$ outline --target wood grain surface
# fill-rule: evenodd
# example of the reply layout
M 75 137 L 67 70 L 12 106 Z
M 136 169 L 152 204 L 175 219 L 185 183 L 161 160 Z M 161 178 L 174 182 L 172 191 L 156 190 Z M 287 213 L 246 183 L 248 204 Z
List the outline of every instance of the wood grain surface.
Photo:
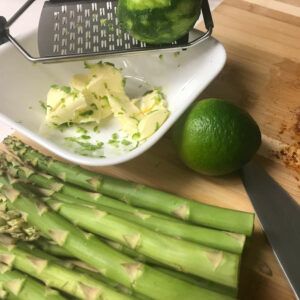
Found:
M 213 35 L 224 44 L 228 54 L 228 61 L 223 71 L 199 98 L 210 97 L 218 97 L 227 99 L 249 111 L 259 124 L 264 136 L 264 144 L 257 158 L 274 178 L 300 203 L 300 158 L 298 167 L 291 164 L 288 168 L 286 157 L 278 152 L 295 144 L 296 154 L 295 164 L 300 156 L 300 137 L 296 129 L 300 111 L 300 0 L 246 0 L 226 0 L 214 11 L 215 30 Z M 103 173 L 129 179 L 206 203 L 242 210 L 254 211 L 238 175 L 238 174 L 217 178 L 205 177 L 188 170 L 178 159 L 168 134 L 145 154 L 125 164 L 96 169 Z M 258 220 L 256 220 L 254 236 L 248 243 L 242 262 L 239 299 L 264 300 L 279 300 L 296 299 L 265 237 Z

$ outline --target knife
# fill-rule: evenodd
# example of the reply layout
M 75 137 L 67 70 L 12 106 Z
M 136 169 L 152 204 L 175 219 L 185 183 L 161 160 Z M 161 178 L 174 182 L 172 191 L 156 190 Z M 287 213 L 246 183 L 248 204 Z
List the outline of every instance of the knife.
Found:
M 260 165 L 252 161 L 241 169 L 241 177 L 247 192 L 251 200 L 255 210 L 274 252 L 284 272 L 298 299 L 300 299 L 300 206 L 296 202 L 279 184 L 274 181 Z

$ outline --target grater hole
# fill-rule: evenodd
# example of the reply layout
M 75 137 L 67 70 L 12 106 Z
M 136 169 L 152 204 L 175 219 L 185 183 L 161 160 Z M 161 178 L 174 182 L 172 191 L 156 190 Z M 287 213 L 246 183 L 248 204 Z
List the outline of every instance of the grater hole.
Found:
M 147 47 L 146 43 L 141 42 L 135 39 L 125 32 L 123 32 L 119 26 L 119 21 L 116 15 L 117 7 L 117 0 L 109 1 L 102 0 L 86 1 L 73 1 L 69 0 L 64 4 L 60 4 L 59 1 L 46 1 L 43 8 L 41 18 L 39 30 L 39 48 L 41 56 L 47 56 L 76 54 L 93 53 L 104 51 L 121 51 L 133 49 L 143 48 Z M 176 41 L 172 45 L 178 44 Z

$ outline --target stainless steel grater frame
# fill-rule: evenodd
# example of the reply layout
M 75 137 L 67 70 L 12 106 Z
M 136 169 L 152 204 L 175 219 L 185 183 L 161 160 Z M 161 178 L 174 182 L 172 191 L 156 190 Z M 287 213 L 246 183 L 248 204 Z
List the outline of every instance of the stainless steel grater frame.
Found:
M 12 24 L 26 11 L 35 0 L 28 0 L 7 22 L 4 17 L 0 17 L 0 44 L 9 41 L 31 62 L 50 63 L 65 61 L 94 59 L 117 55 L 125 55 L 144 52 L 155 51 L 175 51 L 184 50 L 200 43 L 204 41 L 211 36 L 214 26 L 209 5 L 208 0 L 203 0 L 201 9 L 206 29 L 205 33 L 195 29 L 191 30 L 189 34 L 181 39 L 170 44 L 156 45 L 148 45 L 142 42 L 136 40 L 118 26 L 118 20 L 116 16 L 116 0 L 73 1 L 67 0 L 63 1 L 57 0 L 46 1 L 44 5 L 40 19 L 38 34 L 38 44 L 40 57 L 34 57 L 10 34 L 9 29 Z M 105 24 L 101 24 L 101 20 L 106 20 Z

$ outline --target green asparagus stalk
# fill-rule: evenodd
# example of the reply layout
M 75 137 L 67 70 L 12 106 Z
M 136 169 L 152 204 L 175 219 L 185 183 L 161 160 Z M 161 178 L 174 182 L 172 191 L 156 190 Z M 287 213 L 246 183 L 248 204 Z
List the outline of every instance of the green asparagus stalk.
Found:
M 86 274 L 90 277 L 101 282 L 125 295 L 132 296 L 131 299 L 150 300 L 150 298 L 141 294 L 136 293 L 130 289 L 123 286 L 116 282 L 112 280 L 107 278 L 101 274 L 94 268 L 88 265 L 81 261 L 76 260 L 76 257 L 74 260 L 66 259 L 63 260 L 45 252 L 38 249 L 35 245 L 26 243 L 19 242 L 17 245 L 19 248 L 28 252 L 33 255 L 46 260 L 51 261 L 64 267 L 74 270 L 78 273 L 82 273 Z M 43 239 L 38 239 L 42 242 L 47 242 L 47 240 Z M 64 249 L 65 253 L 67 253 Z
M 88 269 L 82 267 L 82 263 L 81 265 L 79 261 L 70 261 L 70 262 L 75 270 L 89 275 L 94 278 L 105 283 L 107 285 L 117 290 L 122 293 L 129 295 L 130 295 L 135 298 L 133 299 L 144 300 L 151 300 L 152 298 L 147 297 L 142 294 L 138 294 L 114 281 L 107 278 L 98 272 L 99 273 L 96 273 Z
M 101 282 L 94 279 L 88 275 L 68 269 L 56 263 L 52 260 L 47 259 L 44 255 L 38 255 L 27 249 L 22 249 L 12 243 L 5 246 L 2 242 L 0 245 L 0 260 L 6 259 L 4 260 L 10 259 L 13 267 L 42 281 L 48 286 L 53 287 L 80 299 L 93 300 L 99 299 L 116 300 L 128 300 L 133 298 L 121 294 L 110 288 Z
M 135 251 L 120 244 L 109 240 L 104 240 L 106 243 L 115 249 L 139 261 L 152 265 L 157 269 L 176 278 L 186 281 L 195 285 L 227 295 L 232 297 L 236 297 L 237 293 L 237 289 L 231 288 L 208 281 L 202 278 L 196 277 L 183 273 L 168 269 L 164 267 L 158 262 L 144 256 L 136 252 Z M 81 269 L 86 269 L 93 273 L 97 272 L 99 279 L 105 283 L 113 287 L 121 288 L 121 291 L 124 291 L 124 287 L 100 274 L 96 269 L 80 261 L 75 260 L 70 258 L 72 257 L 68 252 L 64 252 L 63 258 L 69 257 L 69 259 L 66 261 L 67 265 L 72 264 Z M 45 239 L 39 238 L 38 243 L 42 249 L 52 249 L 52 245 L 48 246 L 49 242 Z M 53 253 L 59 253 L 60 247 L 56 245 L 57 249 Z M 138 298 L 144 298 L 140 295 L 135 295 Z
M 180 222 L 175 219 L 167 219 L 161 218 L 162 215 L 157 216 L 151 212 L 143 210 L 137 210 L 132 207 L 115 200 L 99 196 L 94 197 L 95 193 L 86 192 L 81 190 L 73 194 L 77 196 L 76 200 L 68 191 L 73 189 L 74 187 L 64 184 L 53 178 L 39 174 L 28 168 L 21 165 L 13 158 L 6 156 L 6 160 L 2 161 L 2 165 L 6 165 L 7 172 L 12 176 L 27 180 L 41 187 L 40 191 L 35 190 L 35 192 L 39 192 L 45 195 L 51 195 L 55 198 L 63 201 L 79 203 L 82 198 L 97 205 L 99 209 L 104 210 L 112 214 L 120 217 L 158 232 L 171 236 L 200 244 L 217 249 L 239 254 L 242 252 L 245 242 L 245 236 L 240 234 L 233 233 L 206 228 Z M 117 208 L 114 207 L 117 201 Z M 63 194 L 65 190 L 68 194 Z M 53 188 L 53 191 L 48 187 Z
M 70 269 L 70 268 L 74 270 L 78 273 L 82 273 L 87 274 L 94 279 L 107 285 L 123 294 L 130 295 L 135 299 L 144 300 L 150 300 L 150 298 L 141 294 L 134 293 L 133 291 L 121 285 L 114 281 L 107 278 L 101 274 L 95 269 L 93 267 L 89 266 L 81 261 L 75 260 L 62 260 L 45 252 L 41 251 L 32 244 L 18 242 L 17 247 L 26 251 L 30 257 L 37 257 L 45 260 L 54 261 L 54 262 Z M 40 238 L 36 241 L 40 242 L 38 244 L 44 248 L 51 251 L 55 249 L 53 253 L 64 254 L 64 258 L 65 256 L 72 256 L 64 250 L 60 246 L 50 244 L 45 238 Z M 2 299 L 1 295 L 1 289 L 0 292 L 0 299 Z M 82 275 L 77 274 L 78 278 Z M 70 285 L 69 281 L 67 284 Z M 46 244 L 46 247 L 43 245 Z M 52 246 L 56 246 L 55 248 Z M 107 297 L 104 299 L 108 299 Z M 1 256 L 1 249 L 0 254 Z
M 24 217 L 19 211 L 15 210 L 9 210 L 6 203 L 2 201 L 1 196 L 0 197 L 0 234 L 3 233 L 9 234 L 10 236 L 19 240 L 30 241 L 36 240 L 40 235 L 38 231 L 32 226 L 28 224 Z M 2 184 L 8 184 L 8 181 L 0 174 L 0 188 Z
M 237 278 L 239 262 L 239 257 L 221 252 L 217 252 L 213 249 L 209 249 L 205 247 L 198 246 L 182 241 L 168 237 L 123 220 L 117 217 L 108 214 L 99 219 L 94 213 L 107 213 L 107 211 L 101 211 L 92 209 L 85 207 L 74 206 L 61 203 L 59 205 L 59 212 L 72 221 L 78 219 L 78 211 L 85 212 L 86 218 L 81 217 L 78 225 L 90 231 L 101 235 L 131 247 L 138 252 L 172 267 L 183 271 L 189 273 L 203 277 L 216 282 L 235 287 L 237 284 Z M 222 269 L 212 263 L 212 251 L 218 258 L 218 264 L 222 265 Z M 161 244 L 169 245 L 168 251 L 160 253 Z M 198 263 L 191 263 L 190 257 L 196 256 Z M 49 200 L 55 208 L 57 201 Z M 109 228 L 118 228 L 118 230 L 106 230 Z M 120 224 L 123 225 L 123 230 L 120 231 Z M 138 245 L 140 241 L 144 241 L 142 245 Z M 64 213 L 66 209 L 67 214 Z
M 101 204 L 95 203 L 94 207 L 113 215 L 142 226 L 152 230 L 156 232 L 165 234 L 170 236 L 197 243 L 205 246 L 238 254 L 242 253 L 245 242 L 245 235 L 216 230 L 184 223 L 180 223 L 160 218 L 151 214 L 151 212 L 146 213 L 146 212 L 135 211 L 134 213 L 123 211 L 110 207 Z M 77 204 L 84 206 L 91 206 L 91 203 L 70 197 L 58 192 L 53 194 L 52 198 L 68 203 Z
M 40 187 L 39 192 L 47 196 L 54 195 L 57 193 L 61 194 L 78 199 L 84 200 L 89 202 L 101 204 L 110 207 L 118 209 L 124 211 L 135 213 L 148 213 L 150 212 L 139 209 L 139 210 L 122 202 L 103 195 L 99 193 L 87 191 L 70 184 L 62 182 L 62 181 L 50 175 L 37 172 L 35 169 L 26 166 L 19 161 L 14 157 L 6 153 L 2 153 L 0 156 L 1 168 L 7 172 L 10 176 L 24 180 L 33 184 L 38 187 Z M 161 218 L 173 221 L 181 222 L 180 220 L 161 214 L 155 212 L 151 212 L 151 214 Z
M 196 277 L 179 272 L 169 269 L 155 265 L 154 267 L 158 270 L 171 276 L 182 280 L 190 283 L 194 285 L 214 291 L 218 292 L 218 293 L 230 296 L 234 298 L 238 297 L 237 296 L 237 289 L 232 288 L 217 284 L 213 282 L 197 277 Z M 97 271 L 89 266 L 82 264 L 82 262 L 78 261 L 71 260 L 67 262 L 75 265 L 75 268 L 79 267 L 79 270 L 88 270 L 91 275 Z M 97 278 L 102 281 L 113 287 L 119 288 L 118 287 L 115 282 L 109 280 L 99 273 L 97 273 Z
M 26 214 L 28 222 L 40 230 L 44 235 L 53 240 L 74 256 L 83 261 L 93 266 L 100 272 L 109 278 L 116 281 L 125 286 L 154 299 L 170 300 L 183 299 L 203 299 L 207 300 L 232 299 L 232 298 L 221 294 L 198 287 L 158 271 L 153 268 L 138 262 L 114 250 L 92 235 L 88 234 L 77 228 L 62 217 L 50 209 L 42 202 L 37 199 L 22 194 L 11 186 L 6 185 L 2 187 L 1 192 L 6 197 L 9 204 L 13 209 L 17 209 Z
M 12 271 L 9 266 L 1 263 L 0 266 L 1 271 L 0 274 L 0 282 L 2 286 L 0 293 L 4 297 L 0 299 L 6 299 L 33 300 L 62 300 L 67 299 L 62 296 L 56 291 L 52 290 L 35 280 L 31 278 L 27 275 L 17 271 Z M 7 298 L 6 298 L 5 291 L 8 293 Z
M 21 300 L 21 299 L 14 295 L 10 294 L 6 296 L 7 297 L 2 299 L 12 300 Z M 3 298 L 0 298 L 1 299 Z
M 50 157 L 45 156 L 14 137 L 7 137 L 4 142 L 8 149 L 23 160 L 39 169 L 55 176 L 66 182 L 71 183 L 92 191 L 100 192 L 111 197 L 113 197 L 135 206 L 160 212 L 196 224 L 214 228 L 247 235 L 251 235 L 253 228 L 254 214 L 217 207 L 193 201 L 139 184 L 134 183 L 104 175 L 97 174 L 77 166 L 71 165 L 67 163 L 58 161 Z
M 47 253 L 61 257 L 73 257 L 71 254 L 53 242 L 46 239 L 40 236 L 34 243 L 43 250 Z M 145 256 L 138 253 L 133 250 L 113 241 L 102 239 L 105 243 L 109 245 L 115 249 L 141 262 L 148 263 L 155 265 L 161 265 L 160 263 L 150 258 L 145 257 Z M 104 277 L 102 281 L 106 283 L 110 282 L 113 287 L 120 286 L 122 291 L 124 291 L 125 287 L 120 285 L 117 283 L 105 277 L 98 273 L 98 276 Z M 193 279 L 189 276 L 184 274 L 173 271 L 175 273 L 181 274 L 176 277 L 186 277 L 188 282 L 193 283 Z M 212 285 L 206 283 L 204 279 L 197 278 L 196 282 L 204 282 L 204 284 L 199 286 L 206 287 Z M 93 267 L 88 266 L 82 262 L 76 261 L 71 261 L 73 262 L 80 263 L 80 266 L 84 266 L 90 270 Z M 48 255 L 45 259 L 54 259 L 54 257 Z M 212 288 L 210 289 L 218 291 L 223 289 L 221 289 L 217 287 L 216 289 Z M 3 181 L 3 178 L 0 178 L 6 185 L 9 181 Z M 227 294 L 226 289 L 224 286 L 224 294 Z M 66 266 L 69 266 L 69 261 L 68 259 Z M 228 293 L 229 296 L 233 295 L 232 293 Z M 138 298 L 142 298 L 140 294 Z M 19 240 L 18 235 L 16 240 Z M 20 215 L 16 210 L 14 213 L 18 213 Z M 56 261 L 63 262 L 56 259 Z M 162 271 L 165 269 L 161 267 Z M 25 187 L 29 187 L 27 184 Z M 12 212 L 11 210 L 6 212 Z M 30 249 L 32 245 L 34 245 L 30 244 Z M 18 242 L 18 247 L 20 244 Z M 95 272 L 95 269 L 92 270 Z
M 72 255 L 61 247 L 60 247 L 56 244 L 42 237 L 41 237 L 34 242 L 36 246 L 37 246 L 45 252 L 51 254 L 51 255 L 63 258 L 64 257 L 72 257 Z
M 236 288 L 228 287 L 223 285 L 217 284 L 211 281 L 206 280 L 198 277 L 192 276 L 187 276 L 186 274 L 169 269 L 164 267 L 156 266 L 155 267 L 156 269 L 171 276 L 185 281 L 200 287 L 215 291 L 216 292 L 230 296 L 236 298 L 237 296 L 238 289 Z
M 52 208 L 71 222 L 80 227 L 88 231 L 117 242 L 135 250 L 135 251 L 180 271 L 208 279 L 212 281 L 233 287 L 237 286 L 239 263 L 240 259 L 237 255 L 191 243 L 183 240 L 179 240 L 153 231 L 110 214 L 103 210 L 67 203 L 49 198 L 47 202 Z
M 160 266 L 164 266 L 162 263 L 155 260 L 151 258 L 137 252 L 133 249 L 125 246 L 121 244 L 111 240 L 102 238 L 101 240 L 106 244 L 108 245 L 119 252 L 120 252 L 132 258 L 137 261 L 147 264 L 157 265 Z

